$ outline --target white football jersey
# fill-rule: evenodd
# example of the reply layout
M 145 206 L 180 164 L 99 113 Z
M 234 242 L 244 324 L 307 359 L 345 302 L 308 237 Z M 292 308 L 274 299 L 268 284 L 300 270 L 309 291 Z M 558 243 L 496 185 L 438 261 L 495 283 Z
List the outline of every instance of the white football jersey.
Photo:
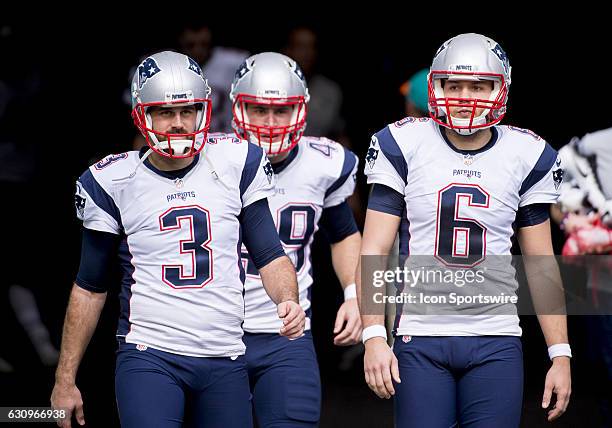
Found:
M 244 277 L 240 255 L 241 249 L 239 216 L 243 207 L 273 194 L 274 178 L 272 169 L 262 150 L 236 138 L 219 137 L 213 134 L 191 168 L 182 179 L 175 179 L 146 163 L 138 168 L 133 178 L 126 179 L 140 163 L 139 153 L 135 151 L 109 156 L 89 168 L 77 182 L 78 215 L 86 228 L 123 236 L 119 251 L 123 277 L 120 296 L 121 311 L 117 334 L 128 342 L 182 355 L 202 357 L 238 356 L 244 353 L 242 324 L 244 315 L 243 283 Z
M 513 228 L 518 208 L 531 204 L 556 202 L 562 173 L 556 151 L 543 140 L 530 131 L 509 126 L 496 126 L 491 128 L 493 136 L 490 142 L 480 150 L 467 152 L 456 149 L 447 139 L 441 128 L 428 118 L 417 119 L 409 117 L 388 126 L 373 136 L 366 158 L 365 171 L 369 183 L 378 183 L 389 187 L 404 195 L 406 206 L 400 234 L 400 254 L 415 256 L 435 256 L 441 266 L 462 267 L 477 266 L 488 255 L 510 255 Z M 402 335 L 521 335 L 517 315 L 441 315 L 437 316 L 401 315 L 396 319 L 396 333 Z
M 302 137 L 298 145 L 292 151 L 280 171 L 276 170 L 276 189 L 273 197 L 268 198 L 268 203 L 284 249 L 296 268 L 299 288 L 299 300 L 302 307 L 307 312 L 306 329 L 310 329 L 310 288 L 312 284 L 311 246 L 323 209 L 338 205 L 351 196 L 354 190 L 358 159 L 353 153 L 334 141 L 324 138 Z M 278 316 L 276 306 L 264 289 L 259 275 L 243 246 L 243 261 L 247 275 L 245 286 L 246 293 L 245 297 L 246 307 L 244 330 L 253 333 L 278 333 L 283 324 Z

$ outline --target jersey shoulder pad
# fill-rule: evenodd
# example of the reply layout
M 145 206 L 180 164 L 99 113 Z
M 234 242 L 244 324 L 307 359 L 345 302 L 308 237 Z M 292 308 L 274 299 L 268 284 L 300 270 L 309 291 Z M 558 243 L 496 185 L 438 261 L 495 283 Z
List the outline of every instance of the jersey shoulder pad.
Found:
M 234 144 L 238 144 L 247 143 L 246 141 L 239 138 L 234 134 L 218 133 L 209 133 L 207 136 L 206 144 L 214 145 L 228 143 Z
M 207 136 L 206 146 L 202 152 L 202 156 L 207 156 L 216 168 L 232 168 L 242 169 L 249 154 L 253 155 L 253 152 L 257 152 L 262 149 L 245 140 L 238 138 L 235 134 L 213 133 Z
M 407 156 L 409 152 L 413 151 L 414 149 L 423 138 L 423 131 L 422 126 L 411 126 L 397 127 L 392 123 L 378 131 L 371 137 L 368 158 L 380 149 L 388 157 L 399 158 Z
M 500 125 L 497 127 L 507 134 L 509 138 L 534 142 L 535 141 L 540 141 L 544 140 L 541 137 L 531 130 L 510 125 Z
M 392 136 L 395 141 L 404 153 L 414 150 L 422 141 L 429 142 L 435 138 L 441 138 L 437 129 L 434 121 L 427 117 L 421 118 L 407 117 L 403 119 L 390 124 L 387 127 L 375 134 L 378 138 L 385 137 L 385 134 Z
M 317 138 L 313 137 L 307 137 L 301 143 L 307 153 L 306 160 L 311 166 L 313 170 L 321 171 L 322 174 L 327 176 L 334 181 L 347 170 L 352 170 L 354 166 L 358 163 L 358 157 L 351 151 L 337 142 L 324 137 Z
M 344 148 L 342 145 L 335 141 L 324 137 L 302 137 L 301 145 L 304 146 L 309 153 L 314 154 L 320 159 L 332 159 L 341 155 Z
M 88 172 L 99 182 L 111 186 L 122 178 L 130 175 L 135 169 L 140 160 L 139 153 L 138 151 L 131 151 L 117 154 L 110 154 L 104 157 L 90 166 L 86 172 Z
M 389 125 L 397 128 L 403 128 L 408 126 L 415 127 L 421 127 L 433 124 L 434 122 L 428 117 L 423 117 L 419 118 L 408 116 Z

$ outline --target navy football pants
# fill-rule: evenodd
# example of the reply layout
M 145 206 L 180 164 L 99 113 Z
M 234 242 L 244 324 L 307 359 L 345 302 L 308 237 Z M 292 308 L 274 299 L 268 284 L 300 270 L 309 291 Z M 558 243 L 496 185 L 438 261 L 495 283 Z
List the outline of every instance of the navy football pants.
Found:
M 243 428 L 252 426 L 252 417 L 248 379 L 244 355 L 235 359 L 227 358 L 208 358 L 181 356 L 149 348 L 143 351 L 137 350 L 136 345 L 123 342 L 120 346 L 117 355 L 115 386 L 120 419 L 122 428 L 179 428 L 187 420 L 191 426 L 206 428 L 216 427 L 223 428 L 232 427 Z
M 398 357 L 401 384 L 395 384 L 394 408 L 396 427 L 443 428 L 460 426 L 464 428 L 515 428 L 519 426 L 522 406 L 523 372 L 522 347 L 520 338 L 507 336 L 446 337 L 396 336 L 393 353 Z
M 307 330 L 304 336 L 293 341 L 277 334 L 255 333 L 245 333 L 243 340 L 247 347 L 246 358 L 256 418 L 260 428 L 296 428 L 317 427 L 320 418 L 321 392 L 320 375 L 311 333 Z

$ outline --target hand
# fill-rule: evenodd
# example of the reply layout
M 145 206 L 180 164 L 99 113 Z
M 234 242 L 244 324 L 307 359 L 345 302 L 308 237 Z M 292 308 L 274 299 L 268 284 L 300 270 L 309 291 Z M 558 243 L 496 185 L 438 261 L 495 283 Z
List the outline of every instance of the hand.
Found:
M 280 330 L 280 334 L 289 338 L 290 339 L 295 339 L 300 337 L 303 335 L 305 326 L 305 313 L 301 306 L 296 301 L 285 301 L 277 305 L 277 311 L 279 318 L 283 320 L 283 326 Z
M 75 384 L 63 384 L 55 382 L 51 397 L 51 406 L 55 409 L 62 409 L 66 411 L 66 417 L 56 423 L 58 426 L 64 428 L 69 428 L 72 426 L 71 422 L 73 412 L 79 425 L 84 425 L 85 423 L 83 408 L 83 403 L 80 391 Z
M 381 398 L 389 399 L 395 392 L 392 380 L 397 383 L 401 383 L 399 372 L 398 361 L 383 337 L 374 337 L 366 341 L 365 345 L 364 368 L 366 384 Z
M 556 402 L 554 408 L 548 411 L 548 421 L 552 421 L 560 417 L 566 410 L 568 406 L 571 393 L 571 379 L 570 362 L 568 357 L 561 356 L 553 358 L 553 363 L 547 374 L 545 382 L 545 386 L 542 403 L 542 408 L 546 409 L 550 405 L 552 394 L 556 394 Z
M 357 344 L 360 340 L 362 332 L 361 318 L 358 305 L 356 298 L 351 298 L 344 302 L 339 308 L 335 322 L 334 331 L 335 336 L 334 341 L 334 345 L 339 346 L 345 346 Z

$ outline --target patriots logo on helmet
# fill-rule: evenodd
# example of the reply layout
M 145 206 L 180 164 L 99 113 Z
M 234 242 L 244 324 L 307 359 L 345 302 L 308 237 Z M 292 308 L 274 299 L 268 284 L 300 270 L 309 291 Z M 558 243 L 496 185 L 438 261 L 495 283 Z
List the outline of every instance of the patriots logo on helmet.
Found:
M 504 67 L 506 74 L 509 74 L 509 71 L 510 67 L 508 58 L 505 52 L 498 43 L 497 43 L 495 47 L 491 49 L 492 51 L 498 58 L 502 63 Z
M 155 60 L 150 57 L 144 60 L 138 67 L 138 86 L 141 90 L 147 80 L 151 78 L 155 75 L 161 71 Z
M 294 63 L 294 67 L 292 68 L 295 74 L 299 77 L 302 82 L 306 83 L 305 81 L 305 77 L 303 72 L 297 63 Z
M 271 183 L 274 173 L 271 163 L 268 160 L 265 165 L 264 163 L 263 169 L 267 177 L 269 183 Z
M 372 147 L 371 146 L 368 150 L 366 157 L 366 161 L 367 161 L 370 167 L 370 169 L 372 169 L 378 156 L 378 154 L 379 150 Z
M 192 71 L 202 78 L 204 78 L 203 75 L 203 73 L 200 66 L 199 65 L 196 61 L 189 57 L 188 58 L 188 69 Z
M 250 71 L 247 61 L 244 61 L 237 70 L 235 74 L 234 81 L 235 82 L 236 82 L 242 78 L 246 74 Z
M 446 42 L 440 46 L 436 52 L 434 56 L 434 58 L 438 56 L 448 45 L 448 43 Z
M 80 220 L 84 218 L 84 213 L 86 202 L 86 198 L 82 196 L 81 197 L 82 190 L 81 185 L 77 182 L 76 186 L 75 201 L 75 207 L 77 212 L 77 216 Z

